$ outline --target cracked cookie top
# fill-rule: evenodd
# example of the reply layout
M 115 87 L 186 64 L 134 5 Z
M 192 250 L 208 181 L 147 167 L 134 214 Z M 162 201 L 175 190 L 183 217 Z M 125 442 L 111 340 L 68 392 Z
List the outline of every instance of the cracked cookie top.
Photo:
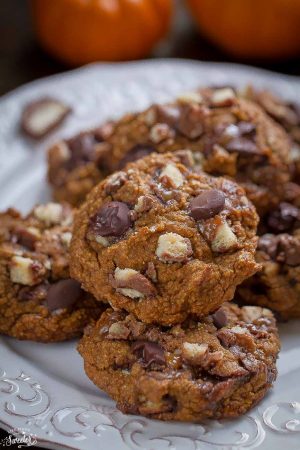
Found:
M 222 177 L 216 178 L 194 170 L 194 160 L 190 151 L 181 151 L 176 154 L 153 154 L 127 166 L 124 170 L 113 174 L 97 186 L 89 195 L 76 217 L 71 248 L 71 275 L 81 282 L 84 288 L 98 299 L 104 299 L 117 309 L 125 309 L 147 323 L 153 322 L 168 325 L 182 321 L 191 313 L 201 316 L 213 311 L 224 302 L 232 299 L 236 286 L 258 269 L 254 259 L 256 236 L 257 216 L 254 208 L 247 198 L 243 189 L 235 183 Z

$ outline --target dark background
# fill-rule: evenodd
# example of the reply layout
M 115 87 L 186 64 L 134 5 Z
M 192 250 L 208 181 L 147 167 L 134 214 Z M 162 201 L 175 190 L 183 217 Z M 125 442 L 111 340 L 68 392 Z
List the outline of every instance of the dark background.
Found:
M 68 68 L 50 57 L 41 50 L 35 40 L 29 13 L 27 2 L 23 0 L 0 0 L 0 95 L 1 95 L 25 83 L 41 77 L 47 76 L 67 70 Z M 158 57 L 168 57 L 189 58 L 210 61 L 223 61 L 242 62 L 280 72 L 296 75 L 300 75 L 300 58 L 290 61 L 271 63 L 260 61 L 238 61 L 223 53 L 205 40 L 196 30 L 189 16 L 180 10 L 170 33 L 168 37 L 151 56 Z M 0 444 L 6 433 L 0 429 Z M 11 445 L 11 449 L 18 448 Z

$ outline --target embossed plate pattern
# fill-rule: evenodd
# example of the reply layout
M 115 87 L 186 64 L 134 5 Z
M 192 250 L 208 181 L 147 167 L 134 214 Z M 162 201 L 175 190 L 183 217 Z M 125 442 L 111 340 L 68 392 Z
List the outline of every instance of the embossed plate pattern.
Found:
M 278 365 L 279 377 L 274 388 L 259 405 L 243 418 L 228 422 L 211 422 L 202 425 L 169 423 L 163 423 L 133 416 L 126 416 L 117 411 L 113 402 L 103 393 L 97 390 L 84 374 L 81 359 L 75 350 L 76 342 L 51 345 L 21 342 L 4 337 L 0 338 L 0 425 L 7 429 L 22 428 L 37 436 L 40 445 L 50 448 L 134 450 L 231 450 L 256 448 L 266 450 L 298 450 L 300 446 L 300 345 L 299 321 L 280 325 L 282 350 Z M 270 87 L 288 99 L 300 101 L 300 82 L 295 78 L 278 75 L 243 66 L 194 62 L 181 60 L 158 60 L 115 65 L 97 64 L 29 84 L 3 97 L 0 102 L 0 209 L 14 205 L 25 212 L 34 204 L 49 199 L 49 194 L 45 178 L 45 148 L 59 136 L 67 136 L 80 129 L 94 125 L 110 117 L 115 118 L 127 111 L 142 109 L 154 101 L 166 101 L 181 91 L 185 91 L 202 84 L 223 84 L 243 85 L 248 82 Z M 60 98 L 72 106 L 75 112 L 59 130 L 41 144 L 37 145 L 25 140 L 18 132 L 18 121 L 22 107 L 26 102 L 45 94 Z

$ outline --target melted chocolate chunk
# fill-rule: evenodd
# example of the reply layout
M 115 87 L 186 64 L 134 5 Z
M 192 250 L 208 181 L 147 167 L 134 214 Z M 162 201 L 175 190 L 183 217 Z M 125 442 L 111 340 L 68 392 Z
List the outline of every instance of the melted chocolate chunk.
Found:
M 163 348 L 159 344 L 151 342 L 143 341 L 137 341 L 133 343 L 131 348 L 133 353 L 134 353 L 140 358 L 142 358 L 144 363 L 145 363 L 145 367 L 149 367 L 153 363 L 160 365 L 165 365 L 166 362 Z
M 35 247 L 35 244 L 37 240 L 37 236 L 25 228 L 19 228 L 14 231 L 14 237 L 16 242 L 21 245 L 32 251 L 34 251 Z
M 156 150 L 154 146 L 147 144 L 138 144 L 133 147 L 133 148 L 129 150 L 125 156 L 122 159 L 119 164 L 119 169 L 121 169 L 125 167 L 128 163 L 136 161 L 150 154 L 151 153 L 156 152 Z
M 124 202 L 113 201 L 108 203 L 101 207 L 99 211 L 91 218 L 89 227 L 89 231 L 97 236 L 97 235 L 105 237 L 120 237 L 129 229 L 131 225 L 130 210 Z
M 279 204 L 278 209 L 272 212 L 269 216 L 267 222 L 268 225 L 274 232 L 279 233 L 291 230 L 295 226 L 297 222 L 300 222 L 300 210 L 296 207 L 291 204 L 284 202 Z
M 95 150 L 95 145 L 103 140 L 101 138 L 96 132 L 85 132 L 87 133 L 82 133 L 73 138 L 68 141 L 68 145 L 71 151 L 71 157 L 65 163 L 66 169 L 70 170 L 78 166 L 95 160 L 96 153 Z
M 196 220 L 208 219 L 213 217 L 220 212 L 224 208 L 225 204 L 225 197 L 222 191 L 217 190 L 213 189 L 209 190 L 203 192 L 193 199 L 190 204 L 190 213 L 192 217 Z
M 220 329 L 226 326 L 228 322 L 228 319 L 224 309 L 220 308 L 212 315 L 214 326 L 218 329 Z
M 79 299 L 83 292 L 80 286 L 80 283 L 75 280 L 71 279 L 65 279 L 57 282 L 51 285 L 48 290 L 46 300 L 46 304 L 49 310 L 53 311 L 57 309 L 70 307 Z

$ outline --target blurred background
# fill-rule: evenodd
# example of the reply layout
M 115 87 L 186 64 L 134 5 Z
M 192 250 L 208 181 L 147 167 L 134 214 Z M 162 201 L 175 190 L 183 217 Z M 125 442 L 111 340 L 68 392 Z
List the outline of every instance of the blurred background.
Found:
M 20 85 L 35 79 L 61 72 L 94 60 L 123 60 L 153 57 L 166 57 L 189 58 L 210 61 L 228 61 L 245 63 L 284 73 L 300 75 L 300 0 L 98 0 L 35 0 L 31 2 L 22 0 L 1 0 L 0 5 L 0 96 Z

